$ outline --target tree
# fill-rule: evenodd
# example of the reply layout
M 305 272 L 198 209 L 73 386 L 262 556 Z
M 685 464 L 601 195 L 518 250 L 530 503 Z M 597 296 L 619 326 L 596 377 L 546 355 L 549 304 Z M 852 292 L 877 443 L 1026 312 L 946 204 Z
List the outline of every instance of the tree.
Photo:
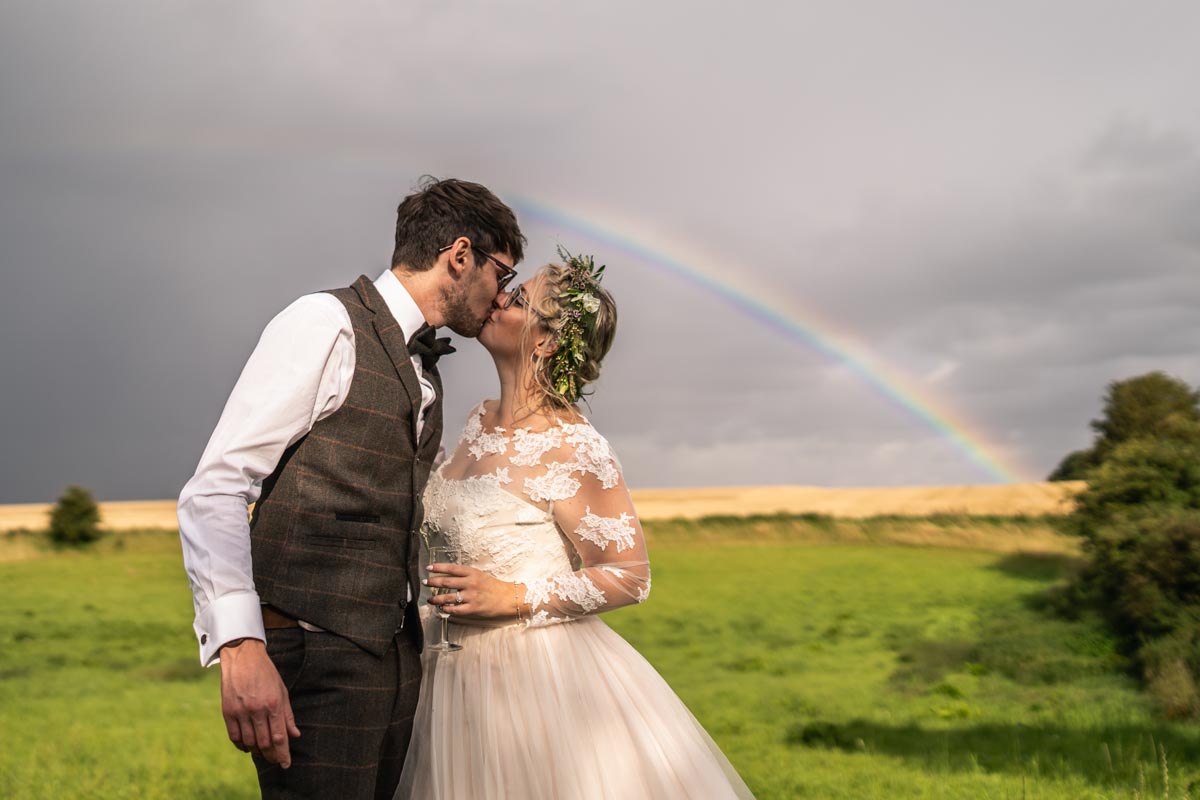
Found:
M 101 518 L 98 506 L 91 492 L 79 486 L 69 486 L 58 500 L 51 513 L 50 524 L 50 537 L 56 543 L 74 546 L 86 545 L 99 539 L 101 535 L 99 524 Z
M 1159 438 L 1172 435 L 1171 430 L 1190 423 L 1200 423 L 1200 392 L 1192 390 L 1187 383 L 1158 371 L 1110 383 L 1104 401 L 1103 417 L 1090 423 L 1097 435 L 1091 448 L 1071 453 L 1062 460 L 1048 478 L 1053 481 L 1085 479 L 1112 454 L 1115 449 L 1126 442 L 1141 438 Z
M 1141 435 L 1116 444 L 1103 462 L 1089 472 L 1087 488 L 1077 496 L 1077 506 L 1069 521 L 1082 538 L 1087 563 L 1063 596 L 1102 613 L 1142 671 L 1147 686 L 1165 714 L 1174 718 L 1200 715 L 1200 573 L 1200 423 L 1176 411 L 1157 423 L 1156 435 Z
M 1103 463 L 1090 472 L 1087 488 L 1076 497 L 1076 510 L 1072 516 L 1080 533 L 1090 539 L 1094 530 L 1121 517 L 1151 514 L 1166 509 L 1187 509 L 1200 510 L 1200 423 L 1177 421 L 1163 427 L 1161 436 L 1157 438 L 1144 437 L 1130 440 L 1117 446 Z
M 1099 462 L 1094 447 L 1083 450 L 1079 450 L 1069 453 L 1048 476 L 1048 481 L 1064 481 L 1085 480 L 1090 470 L 1097 466 Z
M 1160 506 L 1140 513 L 1123 515 L 1092 529 L 1086 547 L 1090 561 L 1080 576 L 1085 594 L 1091 598 L 1140 668 L 1147 687 L 1165 715 L 1176 718 L 1200 715 L 1200 693 L 1197 689 L 1197 679 L 1200 675 L 1200 511 Z
M 1173 422 L 1185 421 L 1200 422 L 1200 392 L 1193 391 L 1187 383 L 1158 371 L 1109 384 L 1102 419 L 1091 421 L 1091 426 L 1098 434 L 1096 445 L 1101 460 L 1116 446 L 1136 438 L 1161 436 Z

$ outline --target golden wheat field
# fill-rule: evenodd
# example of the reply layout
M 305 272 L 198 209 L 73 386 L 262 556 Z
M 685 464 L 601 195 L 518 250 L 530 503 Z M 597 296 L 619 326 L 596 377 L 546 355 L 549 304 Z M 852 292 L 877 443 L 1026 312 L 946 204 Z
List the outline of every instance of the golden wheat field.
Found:
M 641 519 L 650 520 L 678 518 L 692 519 L 717 515 L 743 516 L 782 513 L 814 513 L 846 518 L 862 518 L 880 516 L 926 516 L 934 514 L 1033 516 L 1069 513 L 1075 496 L 1085 485 L 1080 482 L 968 486 L 935 486 L 863 488 L 837 488 L 802 486 L 770 486 L 658 489 L 634 490 L 633 498 Z M 101 502 L 102 525 L 109 529 L 176 528 L 175 500 Z M 45 528 L 51 504 L 0 505 L 0 530 Z

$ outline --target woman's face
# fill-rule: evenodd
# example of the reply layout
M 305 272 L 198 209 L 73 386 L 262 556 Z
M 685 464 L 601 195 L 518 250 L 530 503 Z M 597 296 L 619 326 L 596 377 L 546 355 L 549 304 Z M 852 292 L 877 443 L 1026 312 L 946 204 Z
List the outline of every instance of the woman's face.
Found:
M 523 283 L 498 296 L 495 306 L 479 334 L 479 341 L 493 354 L 509 353 L 518 354 L 522 348 L 522 337 L 526 335 L 527 321 L 532 325 L 528 333 L 534 345 L 549 332 L 533 307 L 541 300 L 544 289 L 544 276 L 540 272 Z

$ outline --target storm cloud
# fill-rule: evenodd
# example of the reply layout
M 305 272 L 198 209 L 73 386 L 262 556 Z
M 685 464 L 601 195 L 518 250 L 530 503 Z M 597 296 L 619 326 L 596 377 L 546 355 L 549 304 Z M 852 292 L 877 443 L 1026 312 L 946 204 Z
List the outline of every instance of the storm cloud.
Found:
M 682 243 L 731 286 L 764 294 L 795 317 L 826 328 L 913 384 L 1031 479 L 1044 475 L 1069 450 L 1084 446 L 1106 382 L 1158 368 L 1200 383 L 1200 111 L 1194 102 L 1200 10 L 1124 3 L 730 4 L 366 3 L 349 7 L 310 2 L 49 3 L 0 5 L 0 371 L 4 375 L 0 502 L 49 501 L 69 482 L 87 484 L 103 499 L 171 498 L 189 476 L 261 327 L 294 297 L 380 273 L 389 260 L 395 206 L 423 174 L 464 177 L 608 227 L 614 236 Z M 775 483 L 858 485 L 983 482 L 991 477 L 936 431 L 827 356 L 712 293 L 612 244 L 529 215 L 526 274 L 564 246 L 597 253 L 621 308 L 621 332 L 591 404 L 591 417 L 614 444 L 633 486 Z M 496 392 L 488 356 L 468 341 L 445 366 L 448 440 L 477 399 Z

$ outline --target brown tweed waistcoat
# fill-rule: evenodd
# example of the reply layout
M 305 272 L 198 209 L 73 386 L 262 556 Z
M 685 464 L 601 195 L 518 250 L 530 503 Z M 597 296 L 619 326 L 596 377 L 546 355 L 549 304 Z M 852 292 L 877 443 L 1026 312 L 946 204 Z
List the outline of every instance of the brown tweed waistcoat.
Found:
M 420 443 L 416 441 L 416 418 L 421 402 L 420 386 L 409 356 L 404 334 L 372 282 L 363 275 L 350 288 L 330 291 L 348 310 L 354 330 L 356 361 L 349 394 L 341 407 L 285 451 L 274 471 L 265 481 L 250 523 L 255 587 L 261 599 L 287 614 L 343 636 L 376 655 L 384 655 L 402 618 L 408 584 L 419 594 L 417 532 L 424 516 L 421 498 L 442 434 L 441 382 L 435 368 L 429 375 L 438 396 L 425 418 Z

